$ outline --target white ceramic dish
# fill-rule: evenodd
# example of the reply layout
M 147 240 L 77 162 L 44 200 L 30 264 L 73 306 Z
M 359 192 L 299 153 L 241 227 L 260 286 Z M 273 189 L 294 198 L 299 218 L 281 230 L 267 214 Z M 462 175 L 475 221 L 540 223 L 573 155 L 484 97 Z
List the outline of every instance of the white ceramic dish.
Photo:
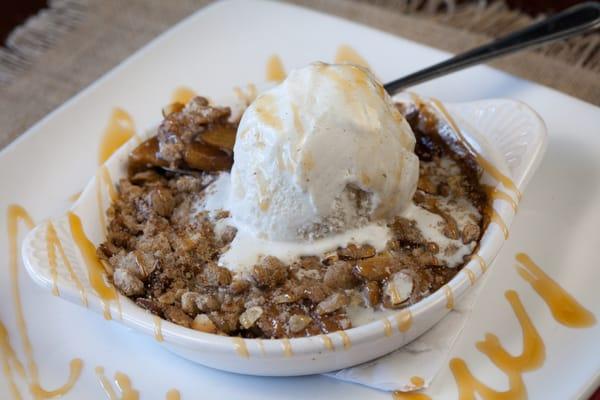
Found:
M 246 374 L 288 376 L 327 372 L 368 361 L 392 351 L 416 338 L 441 319 L 451 309 L 447 305 L 459 300 L 473 283 L 465 271 L 461 271 L 443 288 L 414 305 L 385 319 L 394 326 L 392 335 L 387 334 L 383 320 L 337 333 L 314 337 L 277 340 L 236 339 L 199 332 L 163 320 L 158 326 L 156 318 L 120 294 L 118 301 L 104 302 L 90 283 L 85 262 L 74 241 L 66 216 L 52 220 L 70 263 L 82 282 L 87 298 L 87 306 L 92 310 L 106 314 L 104 308 L 107 303 L 113 318 L 139 331 L 162 339 L 161 344 L 183 357 L 202 364 L 227 371 Z M 489 100 L 471 103 L 446 105 L 463 133 L 480 153 L 506 175 L 511 177 L 521 192 L 541 159 L 545 146 L 545 128 L 540 118 L 528 107 L 521 103 L 509 100 Z M 118 150 L 101 168 L 88 184 L 71 210 L 80 217 L 88 237 L 97 245 L 104 240 L 105 213 L 110 203 L 109 190 L 102 173 L 107 170 L 113 185 L 127 175 L 127 155 L 140 141 L 135 137 Z M 56 286 L 61 288 L 60 296 L 75 303 L 84 305 L 80 288 L 71 277 L 61 258 L 57 268 L 50 265 L 47 244 L 48 222 L 44 222 L 29 233 L 24 242 L 22 254 L 27 270 L 35 281 L 49 290 Z M 492 223 L 483 235 L 478 253 L 489 266 L 504 242 L 503 232 L 497 224 Z M 506 202 L 495 200 L 494 207 L 509 227 L 515 212 Z M 478 259 L 473 259 L 465 266 L 478 278 L 483 272 Z M 400 330 L 398 322 L 409 315 L 412 321 L 411 326 Z M 216 104 L 233 104 L 230 99 Z M 330 340 L 335 349 L 326 347 Z M 489 175 L 482 178 L 490 180 Z
M 220 3 L 201 10 L 168 32 L 28 130 L 21 138 L 0 153 L 0 312 L 17 359 L 28 365 L 17 318 L 18 312 L 10 271 L 6 210 L 9 204 L 21 204 L 37 222 L 63 214 L 71 205 L 67 198 L 80 191 L 97 169 L 97 147 L 112 109 L 118 105 L 130 113 L 139 132 L 157 123 L 159 112 L 177 86 L 185 85 L 210 96 L 229 92 L 231 86 L 263 81 L 265 64 L 270 55 L 277 52 L 288 70 L 316 59 L 332 61 L 339 45 L 348 44 L 359 52 L 384 82 L 446 58 L 448 54 L 350 22 L 284 4 L 245 0 Z M 515 252 L 527 252 L 551 276 L 598 317 L 600 313 L 600 270 L 593 261 L 597 258 L 600 192 L 600 108 L 563 94 L 481 65 L 413 89 L 425 96 L 435 96 L 449 103 L 489 98 L 509 97 L 529 103 L 542 117 L 548 126 L 548 151 L 519 206 L 509 237 L 496 259 L 477 303 L 450 356 L 463 358 L 480 381 L 499 391 L 507 390 L 507 377 L 474 347 L 488 332 L 495 333 L 511 354 L 519 354 L 522 347 L 521 329 L 503 295 L 507 289 L 515 289 L 545 344 L 546 360 L 539 369 L 522 374 L 529 399 L 586 399 L 600 383 L 600 323 L 586 329 L 570 329 L 557 323 L 541 299 L 513 268 Z M 117 370 L 126 373 L 142 399 L 164 399 L 168 389 L 177 388 L 185 399 L 243 399 L 247 400 L 356 398 L 374 400 L 391 399 L 390 393 L 341 382 L 319 375 L 273 379 L 231 374 L 189 363 L 156 345 L 154 338 L 123 328 L 123 324 L 103 320 L 102 316 L 51 295 L 32 281 L 20 263 L 17 277 L 27 333 L 43 386 L 50 389 L 60 387 L 67 379 L 70 360 L 77 357 L 83 361 L 83 370 L 66 399 L 107 399 L 94 369 L 103 366 L 110 381 Z M 456 381 L 446 365 L 425 392 L 434 399 L 458 399 Z M 0 399 L 13 399 L 7 374 L 0 373 Z M 28 392 L 28 380 L 14 373 L 14 381 L 24 399 L 33 398 Z M 19 241 L 27 231 L 21 223 Z

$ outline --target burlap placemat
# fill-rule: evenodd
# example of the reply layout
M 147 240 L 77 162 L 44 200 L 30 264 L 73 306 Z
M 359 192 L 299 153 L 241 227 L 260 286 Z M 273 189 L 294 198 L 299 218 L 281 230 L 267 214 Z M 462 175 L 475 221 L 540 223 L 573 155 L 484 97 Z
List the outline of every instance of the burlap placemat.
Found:
M 7 47 L 0 50 L 0 148 L 5 146 L 34 123 L 163 31 L 209 2 L 205 0 L 95 0 L 51 0 L 49 9 L 42 12 L 12 34 L 7 43 Z M 292 0 L 292 2 L 350 19 L 419 42 L 452 52 L 459 52 L 488 40 L 494 36 L 529 23 L 531 18 L 507 9 L 502 2 L 488 4 L 484 1 L 470 2 L 456 6 L 453 0 Z M 502 59 L 492 64 L 511 73 L 555 88 L 595 104 L 600 104 L 600 35 L 594 35 L 545 48 L 540 51 L 522 53 Z

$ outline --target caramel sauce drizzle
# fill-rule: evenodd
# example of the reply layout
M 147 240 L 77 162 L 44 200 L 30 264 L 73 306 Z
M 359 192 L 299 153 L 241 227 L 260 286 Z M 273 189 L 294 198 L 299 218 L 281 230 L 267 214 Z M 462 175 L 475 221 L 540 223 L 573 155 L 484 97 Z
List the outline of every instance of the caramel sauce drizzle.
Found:
M 324 344 L 325 348 L 329 350 L 330 351 L 335 351 L 335 348 L 333 342 L 329 336 L 325 334 L 321 334 L 320 336 Z
M 58 276 L 58 269 L 56 251 L 55 244 L 57 240 L 55 231 L 50 222 L 47 227 L 46 238 L 46 249 L 47 249 L 50 272 L 52 283 L 52 291 L 51 291 L 54 296 L 60 296 L 57 282 Z
M 72 212 L 67 213 L 72 236 L 83 258 L 87 268 L 89 281 L 92 287 L 102 301 L 104 309 L 104 319 L 112 319 L 109 306 L 110 301 L 118 301 L 118 296 L 114 288 L 105 282 L 104 275 L 104 269 L 96 254 L 96 248 L 86 235 L 82 225 L 81 220 L 77 215 Z
M 244 339 L 239 337 L 233 337 L 232 339 L 234 343 L 234 347 L 239 356 L 246 358 L 249 358 L 249 352 Z
M 345 94 L 354 110 L 349 110 L 349 112 L 360 110 L 360 102 L 356 101 L 355 91 L 359 88 L 368 86 L 368 75 L 363 68 L 353 66 L 347 70 L 352 74 L 352 78 L 348 79 L 343 76 L 335 69 L 326 64 L 317 65 L 317 69 L 323 74 L 333 81 Z
M 19 400 L 22 398 L 16 384 L 13 374 L 13 367 L 21 378 L 25 378 L 24 368 L 17 356 L 10 342 L 9 333 L 4 325 L 0 320 L 0 356 L 2 359 L 3 372 L 9 384 L 9 388 L 13 399 L 17 399 Z
M 490 361 L 507 375 L 510 387 L 505 391 L 497 391 L 484 384 L 471 373 L 464 360 L 457 358 L 450 360 L 450 368 L 457 383 L 459 394 L 459 400 L 475 400 L 476 393 L 484 400 L 502 400 L 527 399 L 527 391 L 522 377 L 523 373 L 540 368 L 545 360 L 545 345 L 540 335 L 533 324 L 518 295 L 515 291 L 509 290 L 505 294 L 518 320 L 522 330 L 523 349 L 520 355 L 514 356 L 508 353 L 502 346 L 497 336 L 487 333 L 484 340 L 476 344 L 477 349 L 486 355 Z M 571 328 L 585 328 L 596 324 L 596 318 L 590 311 L 586 309 L 571 295 L 547 274 L 525 253 L 517 253 L 516 260 L 521 264 L 516 266 L 519 275 L 527 281 L 548 306 L 555 320 L 561 324 Z M 485 264 L 479 255 L 473 255 L 479 257 L 482 266 Z
M 281 339 L 281 343 L 283 348 L 283 352 L 286 357 L 292 357 L 293 355 L 293 353 L 291 343 L 289 339 L 287 338 L 283 338 L 285 339 Z
M 57 272 L 58 268 L 57 255 L 57 250 L 68 272 L 71 279 L 77 287 L 80 293 L 82 304 L 87 307 L 88 303 L 85 288 L 79 278 L 65 252 L 54 226 L 52 222 L 48 222 L 46 234 L 46 245 L 52 278 L 53 280 L 53 289 L 52 293 L 55 295 L 59 295 L 57 284 Z
M 274 54 L 267 60 L 266 69 L 266 81 L 280 82 L 284 80 L 287 75 L 285 69 L 281 60 L 278 55 Z
M 176 88 L 171 97 L 171 101 L 174 103 L 180 103 L 185 105 L 186 104 L 193 98 L 197 96 L 196 92 L 188 87 L 181 86 L 177 88 Z
M 293 104 L 291 105 L 292 110 L 294 123 L 294 128 L 296 132 L 299 136 L 303 136 L 304 134 L 304 127 L 300 116 L 300 112 L 297 105 Z
M 120 108 L 114 108 L 112 112 L 107 126 L 101 139 L 98 157 L 98 163 L 102 164 L 119 148 L 130 139 L 135 136 L 135 126 L 132 117 L 124 110 Z
M 526 399 L 527 395 L 522 375 L 525 372 L 537 369 L 542 365 L 545 359 L 545 346 L 543 341 L 528 315 L 517 293 L 511 289 L 504 294 L 518 320 L 522 330 L 523 344 L 523 349 L 520 355 L 514 356 L 508 353 L 502 346 L 496 335 L 488 333 L 483 341 L 476 343 L 477 349 L 486 355 L 490 361 L 507 375 L 510 388 L 506 391 L 497 391 L 484 384 L 471 373 L 464 360 L 457 358 L 450 360 L 450 368 L 458 385 L 459 400 L 474 400 L 477 392 L 483 400 Z
M 256 112 L 261 120 L 266 124 L 269 125 L 276 130 L 279 131 L 283 128 L 283 123 L 278 114 L 277 105 L 273 96 L 269 94 L 265 94 L 258 97 L 254 104 L 255 104 Z
M 164 338 L 162 332 L 162 323 L 161 318 L 155 315 L 153 316 L 154 328 L 154 335 L 155 339 L 159 342 L 163 342 Z
M 426 393 L 414 392 L 404 392 L 396 391 L 392 393 L 393 397 L 394 400 L 431 400 L 431 397 L 425 394 Z
M 103 185 L 106 189 L 111 202 L 117 201 L 119 196 L 115 185 L 110 174 L 109 168 L 105 165 L 101 165 L 96 175 L 96 190 L 99 218 L 99 219 L 103 232 L 107 232 L 107 225 L 104 204 L 102 193 Z M 105 319 L 111 319 L 110 311 L 107 301 L 103 300 L 104 314 Z M 115 292 L 115 300 L 121 320 L 122 318 L 122 310 L 119 297 Z M 98 259 L 94 250 L 93 256 Z M 98 260 L 101 266 L 103 261 Z M 110 285 L 111 289 L 112 285 Z
M 245 90 L 239 87 L 234 87 L 234 91 L 239 100 L 241 100 L 247 107 L 256 99 L 257 95 L 257 89 L 254 84 L 250 83 Z
M 498 189 L 497 187 L 490 185 L 485 184 L 481 184 L 481 186 L 487 194 L 491 202 L 492 202 L 496 199 L 505 201 L 509 203 L 514 212 L 516 212 L 518 205 L 516 201 L 507 193 Z
M 139 400 L 139 392 L 133 388 L 130 378 L 125 374 L 121 372 L 115 372 L 115 380 L 121 392 L 121 400 Z
M 140 396 L 139 391 L 134 388 L 130 378 L 127 374 L 117 371 L 114 376 L 114 382 L 120 394 L 119 396 L 110 380 L 108 379 L 102 366 L 96 366 L 95 372 L 99 382 L 106 395 L 109 400 L 139 400 Z M 165 396 L 165 400 L 181 400 L 181 395 L 179 391 L 175 389 L 169 389 Z
M 111 383 L 104 373 L 104 367 L 99 366 L 94 369 L 99 380 L 101 386 L 110 400 L 139 400 L 139 392 L 133 388 L 130 378 L 125 374 L 121 372 L 115 372 L 115 382 L 121 394 L 120 398 L 117 394 Z
M 393 332 L 391 322 L 386 318 L 382 319 L 382 320 L 384 327 L 384 332 L 385 336 L 392 336 Z
M 166 400 L 180 400 L 181 398 L 180 392 L 178 390 L 174 389 L 170 389 L 166 394 Z
M 487 269 L 487 264 L 483 258 L 478 254 L 473 254 L 471 257 L 471 259 L 473 259 L 477 260 L 479 264 L 482 271 L 483 272 L 485 272 Z
M 106 232 L 107 228 L 107 223 L 106 219 L 102 188 L 104 185 L 112 202 L 116 201 L 118 198 L 118 193 L 114 184 L 111 177 L 110 172 L 106 166 L 102 165 L 99 169 L 96 175 L 96 192 L 99 216 L 99 220 L 103 231 Z
M 69 366 L 69 376 L 66 383 L 54 390 L 47 390 L 42 387 L 39 381 L 38 367 L 34 357 L 32 344 L 27 331 L 27 327 L 20 292 L 18 277 L 18 233 L 19 221 L 22 221 L 31 230 L 34 225 L 33 220 L 22 206 L 10 205 L 7 210 L 7 216 L 9 251 L 9 273 L 18 332 L 23 348 L 25 356 L 25 368 L 17 356 L 10 342 L 8 332 L 2 322 L 0 322 L 0 346 L 3 363 L 3 370 L 8 379 L 11 392 L 16 399 L 22 398 L 14 381 L 12 370 L 16 370 L 17 374 L 28 381 L 30 391 L 35 399 L 47 399 L 63 395 L 69 392 L 78 380 L 83 366 L 83 360 L 76 358 L 71 360 Z
M 95 185 L 97 202 L 98 205 L 99 221 L 103 232 L 107 232 L 107 223 L 106 219 L 105 212 L 104 202 L 102 194 L 102 187 L 101 176 L 98 172 L 96 175 Z
M 80 191 L 78 192 L 73 194 L 68 197 L 67 200 L 72 203 L 76 202 L 80 197 L 82 193 L 82 191 Z
M 431 98 L 431 102 L 439 111 L 463 144 L 476 160 L 483 170 L 489 174 L 492 178 L 501 183 L 506 188 L 514 193 L 519 201 L 522 195 L 514 183 L 509 177 L 505 175 L 484 157 L 476 151 L 476 149 L 468 142 L 452 117 L 443 104 L 439 100 Z M 489 222 L 494 222 L 499 226 L 506 240 L 508 237 L 508 229 L 505 222 L 493 207 L 493 200 L 496 198 L 504 200 L 509 202 L 516 212 L 517 203 L 506 193 L 495 188 L 487 193 L 490 197 L 490 201 L 483 214 L 487 217 Z M 417 105 L 424 105 L 423 101 L 415 94 L 411 92 L 410 96 Z
M 412 376 L 410 379 L 411 384 L 414 385 L 415 388 L 420 388 L 424 386 L 425 382 L 425 381 L 422 377 L 418 376 Z
M 441 113 L 462 142 L 476 159 L 479 165 L 491 176 L 497 181 L 502 183 L 506 188 L 515 193 L 515 194 L 519 200 L 522 195 L 512 180 L 500 171 L 491 163 L 475 150 L 471 144 L 466 139 L 450 114 L 442 103 L 438 100 L 432 98 L 431 101 Z
M 463 270 L 466 274 L 470 282 L 471 286 L 475 284 L 476 278 L 475 273 L 471 270 L 465 267 Z
M 508 228 L 506 224 L 502 218 L 494 208 L 489 204 L 484 211 L 484 215 L 488 220 L 497 224 L 501 230 L 506 241 L 509 236 L 509 232 Z
M 358 65 L 370 69 L 370 67 L 368 63 L 358 52 L 348 45 L 340 45 L 337 50 L 334 61 L 336 64 L 347 63 Z
M 572 328 L 584 328 L 592 326 L 596 323 L 596 318 L 590 311 L 585 308 L 571 295 L 537 265 L 533 261 L 526 253 L 517 253 L 516 260 L 522 265 L 516 266 L 518 272 L 521 277 L 527 281 L 548 306 L 555 320 L 565 326 Z
M 454 296 L 452 291 L 450 287 L 444 284 L 443 288 L 446 299 L 446 308 L 449 309 L 453 309 L 455 304 L 454 300 Z
M 83 368 L 83 360 L 76 358 L 71 360 L 69 364 L 70 372 L 67 382 L 63 385 L 55 390 L 45 390 L 40 385 L 37 376 L 35 379 L 36 382 L 30 384 L 30 390 L 35 399 L 49 399 L 66 395 L 71 390 L 78 380 Z
M 108 168 L 104 165 L 100 167 L 100 172 L 101 180 L 107 188 L 109 196 L 112 202 L 116 201 L 119 198 L 118 193 L 114 184 Z
M 396 316 L 396 321 L 400 332 L 405 332 L 409 330 L 411 328 L 412 324 L 412 320 L 413 320 L 411 311 L 407 309 L 400 311 Z
M 124 110 L 120 108 L 115 108 L 112 113 L 107 126 L 100 143 L 98 161 L 101 166 L 99 171 L 96 175 L 96 189 L 97 201 L 99 209 L 99 218 L 103 231 L 106 231 L 106 219 L 103 199 L 102 194 L 102 182 L 106 186 L 110 199 L 114 202 L 118 197 L 115 186 L 111 179 L 109 170 L 104 164 L 122 145 L 132 138 L 136 138 L 141 143 L 141 138 L 135 133 L 135 125 L 131 116 Z M 74 202 L 80 197 L 81 193 L 70 196 L 69 200 Z M 178 93 L 177 89 L 174 95 Z
M 104 368 L 99 366 L 95 368 L 95 372 L 98 378 L 100 384 L 105 393 L 110 400 L 117 400 L 118 398 L 116 393 L 110 382 L 104 373 Z
M 344 349 L 346 350 L 350 349 L 352 344 L 350 339 L 347 334 L 343 331 L 338 331 L 339 335 L 341 336 Z

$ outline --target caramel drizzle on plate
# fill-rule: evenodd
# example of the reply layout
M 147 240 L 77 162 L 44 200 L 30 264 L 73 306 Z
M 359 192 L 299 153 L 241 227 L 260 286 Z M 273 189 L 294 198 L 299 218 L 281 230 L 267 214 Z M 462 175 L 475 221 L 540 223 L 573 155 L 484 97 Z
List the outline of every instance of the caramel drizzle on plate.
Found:
M 127 375 L 121 372 L 115 372 L 115 382 L 121 394 L 119 397 L 111 383 L 104 373 L 104 368 L 100 366 L 95 368 L 95 372 L 98 378 L 99 382 L 109 400 L 139 400 L 139 392 L 135 389 L 134 389 L 130 379 Z
M 279 56 L 274 54 L 268 58 L 266 65 L 265 77 L 267 81 L 277 82 L 281 82 L 285 79 L 287 75 L 285 69 L 281 60 Z
M 8 332 L 1 320 L 0 322 L 0 356 L 2 360 L 2 364 L 5 377 L 8 382 L 11 395 L 12 398 L 20 400 L 22 398 L 16 384 L 14 375 L 13 374 L 13 369 L 21 378 L 25 378 L 25 371 L 23 365 L 17 356 L 11 344 Z
M 196 92 L 190 88 L 183 86 L 179 86 L 181 87 L 176 88 L 172 94 L 171 99 L 172 102 L 175 103 L 187 104 L 191 99 L 197 96 Z
M 234 344 L 234 348 L 239 356 L 246 358 L 249 358 L 249 352 L 244 339 L 239 337 L 233 337 L 232 340 Z
M 33 229 L 34 221 L 23 207 L 16 205 L 10 205 L 7 210 L 7 216 L 9 252 L 9 266 L 10 284 L 12 288 L 12 297 L 19 336 L 25 356 L 25 366 L 18 358 L 11 344 L 8 332 L 4 324 L 0 320 L 0 357 L 2 358 L 3 370 L 8 380 L 11 393 L 15 399 L 23 399 L 14 380 L 13 370 L 22 378 L 28 382 L 30 392 L 35 399 L 48 399 L 63 395 L 69 392 L 78 380 L 83 366 L 83 360 L 76 358 L 71 360 L 69 366 L 69 376 L 66 383 L 54 390 L 47 390 L 42 387 L 39 381 L 38 367 L 34 357 L 33 348 L 28 333 L 21 297 L 18 277 L 19 267 L 18 261 L 19 257 L 18 235 L 20 221 L 24 223 L 28 229 Z
M 125 143 L 133 137 L 136 136 L 134 123 L 132 117 L 124 110 L 120 108 L 113 108 L 108 124 L 101 138 L 98 156 L 98 163 L 103 164 L 117 150 Z
M 502 345 L 496 335 L 487 332 L 484 340 L 476 344 L 477 349 L 488 357 L 492 363 L 507 375 L 509 383 L 509 389 L 505 391 L 496 391 L 483 383 L 473 375 L 463 359 L 453 358 L 450 362 L 450 368 L 458 386 L 459 400 L 474 400 L 476 392 L 485 400 L 498 400 L 527 399 L 527 394 L 522 376 L 524 372 L 531 371 L 541 367 L 545 359 L 545 344 L 526 311 L 517 293 L 510 289 L 505 295 L 521 326 L 523 342 L 522 351 L 518 356 L 511 355 Z
M 170 389 L 166 394 L 165 400 L 180 400 L 181 398 L 180 392 L 178 390 L 174 389 Z
M 585 328 L 595 325 L 596 321 L 595 315 L 585 308 L 570 294 L 548 275 L 525 253 L 517 253 L 516 260 L 521 264 L 516 267 L 519 274 L 524 280 L 526 280 L 548 306 L 555 320 L 561 324 L 570 328 Z
M 396 391 L 392 393 L 392 395 L 394 400 L 431 400 L 432 398 L 424 393 L 418 392 L 404 392 Z
M 527 399 L 527 393 L 522 374 L 526 372 L 540 368 L 543 364 L 545 359 L 545 345 L 539 333 L 533 324 L 516 291 L 510 290 L 504 293 L 519 322 L 522 331 L 523 349 L 520 355 L 516 356 L 511 355 L 501 344 L 497 336 L 487 333 L 484 340 L 476 344 L 477 349 L 486 355 L 492 363 L 507 375 L 509 384 L 508 391 L 498 391 L 486 385 L 473 375 L 464 360 L 457 358 L 450 360 L 450 368 L 457 383 L 459 394 L 459 400 L 474 400 L 477 393 L 483 400 L 500 400 Z M 562 325 L 572 328 L 585 328 L 596 324 L 596 318 L 590 311 L 586 309 L 570 294 L 548 275 L 525 253 L 517 253 L 516 260 L 520 263 L 516 267 L 520 276 L 525 279 L 548 306 L 555 320 Z
M 348 45 L 343 44 L 338 47 L 335 57 L 334 62 L 338 64 L 344 63 L 348 63 L 361 66 L 370 69 L 370 67 L 368 63 L 358 52 Z
M 96 254 L 96 247 L 89 239 L 85 233 L 81 220 L 74 212 L 67 212 L 68 219 L 72 237 L 82 256 L 88 272 L 88 277 L 90 284 L 102 302 L 104 310 L 103 314 L 105 319 L 111 319 L 109 303 L 118 300 L 118 296 L 113 286 L 106 283 L 104 269 Z
M 51 275 L 53 282 L 53 288 L 52 293 L 58 296 L 59 292 L 57 284 L 57 274 L 58 268 L 57 251 L 61 258 L 65 267 L 67 270 L 71 279 L 77 287 L 80 293 L 82 304 L 87 307 L 88 305 L 87 297 L 85 288 L 80 280 L 64 250 L 64 248 L 60 239 L 52 222 L 47 222 L 46 239 L 46 245 L 50 267 Z
M 424 386 L 425 382 L 425 381 L 422 377 L 418 376 L 412 376 L 410 379 L 411 384 L 415 386 L 417 388 Z
M 98 366 L 94 369 L 99 382 L 99 383 L 108 399 L 109 400 L 139 400 L 140 396 L 139 391 L 134 388 L 130 377 L 123 372 L 117 371 L 114 376 L 114 386 L 105 374 L 105 370 L 102 366 Z M 181 395 L 177 389 L 171 389 L 166 392 L 165 399 L 168 400 L 181 400 Z M 117 389 L 118 391 L 121 394 L 117 394 Z
M 245 90 L 239 87 L 234 87 L 234 92 L 237 97 L 241 101 L 247 106 L 248 106 L 256 99 L 257 95 L 257 90 L 256 85 L 251 83 L 247 85 Z
M 82 193 L 82 190 L 71 195 L 67 198 L 68 201 L 72 203 L 76 202 L 80 197 Z

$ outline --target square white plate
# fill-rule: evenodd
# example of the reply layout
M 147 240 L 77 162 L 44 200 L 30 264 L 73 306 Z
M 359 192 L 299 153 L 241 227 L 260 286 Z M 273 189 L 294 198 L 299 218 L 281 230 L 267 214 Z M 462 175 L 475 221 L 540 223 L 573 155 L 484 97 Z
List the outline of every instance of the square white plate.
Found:
M 70 204 L 67 197 L 81 189 L 90 176 L 96 172 L 98 144 L 112 109 L 119 105 L 131 114 L 139 131 L 150 128 L 159 120 L 161 107 L 168 103 L 174 88 L 184 85 L 210 97 L 230 92 L 232 87 L 265 80 L 265 61 L 273 54 L 278 54 L 288 69 L 316 60 L 332 61 L 338 46 L 347 43 L 359 52 L 384 82 L 444 58 L 447 54 L 333 17 L 282 4 L 240 0 L 215 4 L 198 12 L 150 44 L 40 122 L 0 154 L 0 208 L 5 211 L 10 203 L 22 204 L 37 222 L 63 213 Z M 447 101 L 464 101 L 508 96 L 526 102 L 539 112 L 548 125 L 549 141 L 547 155 L 529 187 L 513 225 L 511 237 L 499 255 L 481 297 L 452 355 L 465 359 L 473 372 L 486 384 L 502 391 L 507 388 L 507 377 L 473 346 L 487 332 L 494 332 L 513 354 L 521 352 L 521 331 L 503 293 L 515 288 L 546 345 L 546 360 L 541 368 L 523 375 L 529 398 L 563 399 L 584 397 L 600 381 L 600 324 L 587 329 L 571 329 L 558 324 L 538 295 L 516 274 L 514 254 L 525 251 L 596 316 L 600 318 L 600 269 L 594 263 L 600 243 L 600 208 L 600 109 L 559 93 L 485 67 L 478 67 L 417 87 L 415 91 Z M 391 398 L 389 394 L 319 376 L 279 379 L 250 377 L 229 374 L 194 365 L 164 351 L 149 338 L 138 335 L 85 310 L 55 298 L 29 280 L 20 263 L 19 284 L 27 328 L 42 385 L 50 390 L 64 383 L 69 371 L 69 360 L 77 356 L 85 362 L 81 376 L 67 398 L 101 399 L 106 397 L 93 370 L 101 365 L 110 379 L 117 370 L 127 374 L 143 399 L 164 399 L 168 389 L 177 387 L 183 398 L 262 399 Z M 6 212 L 1 215 L 0 317 L 8 330 L 11 343 L 22 363 L 27 360 L 17 323 L 9 270 Z M 434 398 L 457 398 L 456 385 L 448 367 L 444 369 L 427 393 Z M 0 398 L 12 398 L 7 375 L 0 375 Z M 30 397 L 24 380 L 17 374 L 13 377 L 24 398 Z

